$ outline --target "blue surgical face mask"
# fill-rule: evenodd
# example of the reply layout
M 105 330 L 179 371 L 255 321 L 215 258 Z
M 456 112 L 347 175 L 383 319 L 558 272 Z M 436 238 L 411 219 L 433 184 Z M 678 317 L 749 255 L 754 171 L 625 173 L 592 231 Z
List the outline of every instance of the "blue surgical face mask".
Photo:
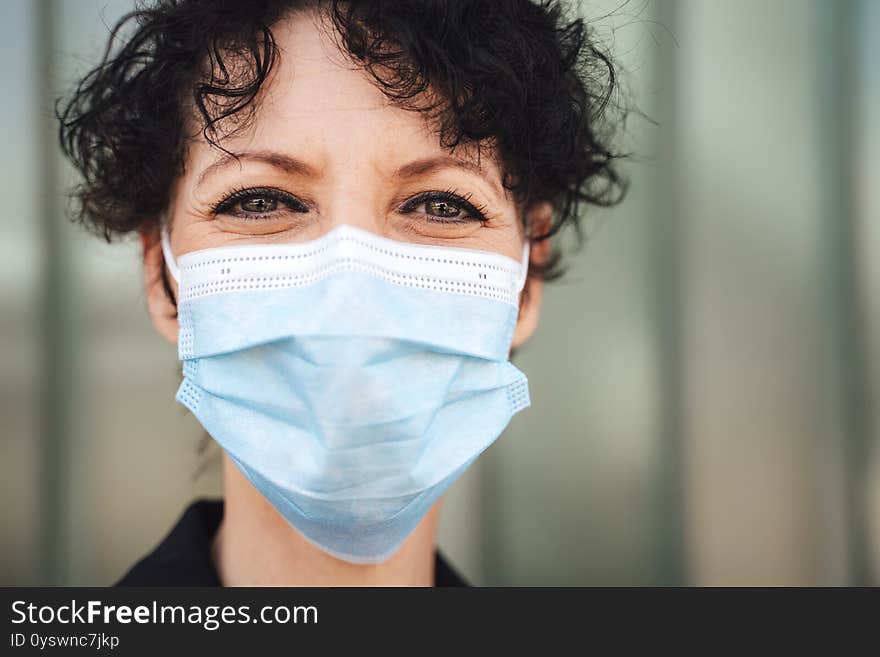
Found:
M 185 254 L 175 263 L 164 231 L 162 244 L 168 266 L 179 285 L 179 351 L 184 377 L 176 398 L 193 413 L 247 478 L 306 539 L 333 556 L 354 563 L 381 563 L 393 554 L 439 497 L 500 434 L 515 413 L 530 405 L 526 376 L 508 361 L 529 256 L 525 245 L 522 262 L 491 252 L 403 243 L 343 224 L 312 242 L 214 248 Z

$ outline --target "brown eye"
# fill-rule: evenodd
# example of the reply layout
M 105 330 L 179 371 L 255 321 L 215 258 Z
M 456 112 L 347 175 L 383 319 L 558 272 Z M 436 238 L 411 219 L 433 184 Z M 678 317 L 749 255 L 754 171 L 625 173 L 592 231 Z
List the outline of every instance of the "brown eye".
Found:
M 277 209 L 278 202 L 274 199 L 260 196 L 253 196 L 240 202 L 240 208 L 246 212 L 261 213 L 271 212 Z
M 307 213 L 310 208 L 294 196 L 282 190 L 269 187 L 258 187 L 235 190 L 211 209 L 215 216 L 223 215 L 230 216 L 243 220 L 275 220 L 288 213 Z
M 422 193 L 407 202 L 401 209 L 404 214 L 415 213 L 421 215 L 426 221 L 453 224 L 474 221 L 484 223 L 488 221 L 485 212 L 485 208 L 476 207 L 468 200 L 469 196 L 464 197 L 452 190 L 446 191 L 431 191 Z M 416 212 L 420 206 L 424 206 L 424 212 Z
M 451 218 L 456 216 L 462 211 L 454 204 L 444 200 L 429 200 L 425 204 L 426 213 L 432 215 L 444 218 Z

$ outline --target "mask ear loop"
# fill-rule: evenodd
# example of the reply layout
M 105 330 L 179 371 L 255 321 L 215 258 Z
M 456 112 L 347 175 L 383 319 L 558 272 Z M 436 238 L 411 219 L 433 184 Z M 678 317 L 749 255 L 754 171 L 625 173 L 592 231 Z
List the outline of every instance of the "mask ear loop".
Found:
M 530 254 L 530 236 L 531 232 L 530 217 L 527 212 L 523 218 L 524 238 L 524 242 L 522 255 L 520 263 L 520 271 L 517 283 L 517 295 L 523 291 L 528 274 Z
M 530 251 L 530 242 L 527 237 L 523 247 L 522 257 L 520 263 L 520 271 L 517 283 L 517 293 L 522 292 L 528 274 Z
M 162 220 L 161 229 L 161 245 L 166 265 L 169 271 L 176 282 L 180 283 L 180 271 L 170 247 L 170 243 L 166 223 Z

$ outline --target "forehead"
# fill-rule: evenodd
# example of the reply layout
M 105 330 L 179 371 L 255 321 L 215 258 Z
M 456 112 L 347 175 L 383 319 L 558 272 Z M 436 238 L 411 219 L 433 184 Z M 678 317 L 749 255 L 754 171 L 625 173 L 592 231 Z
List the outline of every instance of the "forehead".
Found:
M 435 126 L 422 114 L 397 107 L 377 88 L 375 82 L 363 68 L 350 60 L 337 44 L 337 36 L 325 18 L 313 11 L 301 11 L 290 16 L 271 27 L 280 55 L 270 76 L 261 87 L 257 110 L 248 129 L 223 140 L 223 147 L 233 151 L 274 151 L 295 154 L 322 170 L 338 166 L 380 166 L 404 159 L 408 160 L 450 153 L 449 149 L 441 148 Z M 479 149 L 474 145 L 455 148 L 455 157 L 477 163 L 489 177 L 498 180 L 498 169 L 487 145 L 483 143 Z M 212 161 L 220 155 L 214 150 L 208 152 L 205 144 L 202 156 Z

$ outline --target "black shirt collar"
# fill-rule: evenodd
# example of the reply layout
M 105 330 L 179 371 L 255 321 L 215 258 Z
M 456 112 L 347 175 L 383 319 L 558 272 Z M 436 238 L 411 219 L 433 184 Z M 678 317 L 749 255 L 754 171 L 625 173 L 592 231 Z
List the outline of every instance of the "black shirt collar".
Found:
M 190 504 L 170 532 L 154 550 L 139 561 L 117 582 L 115 586 L 222 586 L 210 555 L 210 547 L 223 515 L 223 501 L 202 499 Z M 438 550 L 435 554 L 435 586 L 470 586 L 450 565 Z

